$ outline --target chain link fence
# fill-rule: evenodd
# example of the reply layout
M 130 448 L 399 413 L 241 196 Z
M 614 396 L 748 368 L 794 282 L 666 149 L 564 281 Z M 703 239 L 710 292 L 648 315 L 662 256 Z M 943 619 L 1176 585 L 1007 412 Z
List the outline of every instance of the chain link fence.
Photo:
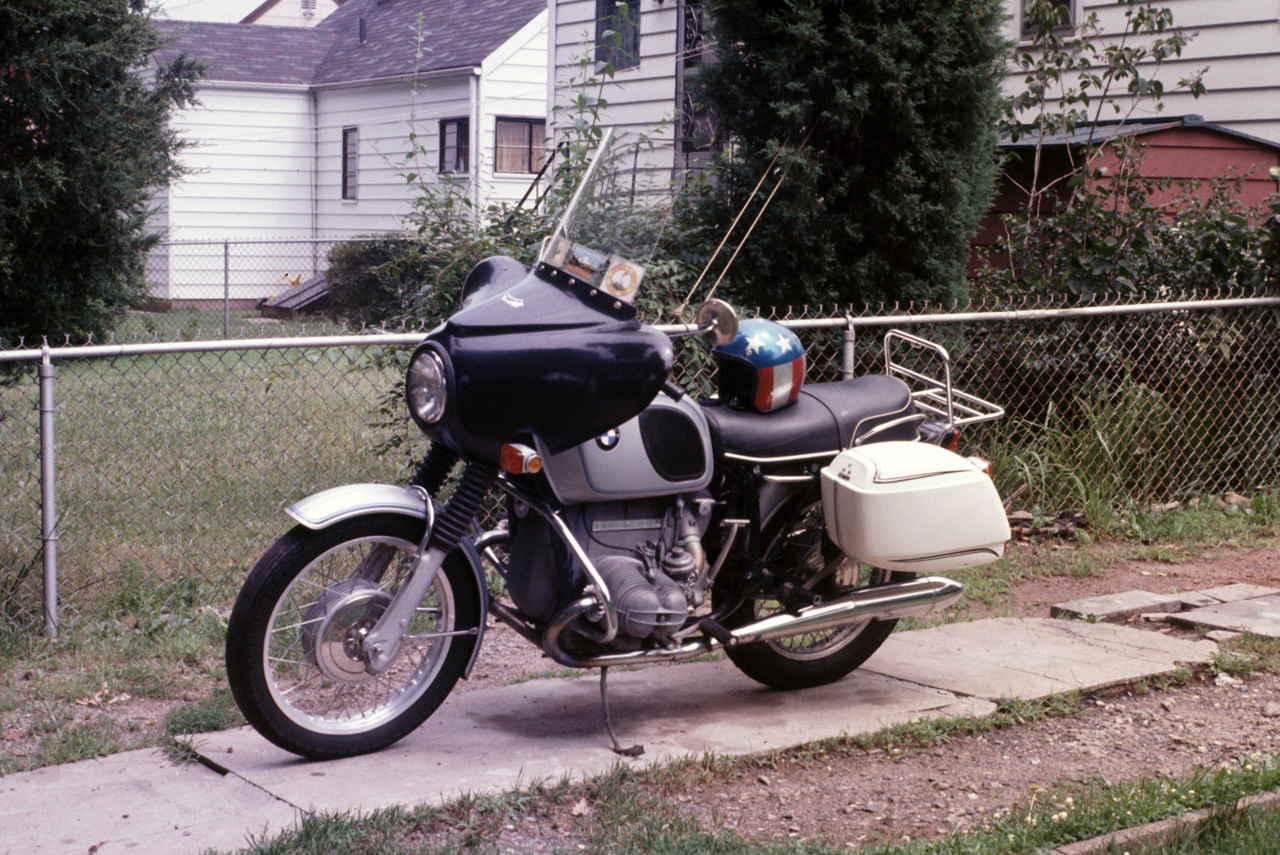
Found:
M 45 357 L 56 428 L 57 525 L 49 539 L 41 528 L 41 379 L 33 369 L 10 373 L 0 386 L 0 463 L 7 488 L 0 497 L 0 614 L 9 626 L 41 624 L 45 546 L 56 549 L 61 624 L 144 613 L 156 616 L 206 603 L 224 609 L 257 557 L 290 523 L 281 508 L 316 490 L 351 482 L 404 481 L 426 444 L 406 422 L 399 395 L 402 367 L 418 334 L 320 339 L 175 344 L 0 352 L 0 369 L 30 368 Z M 781 312 L 807 345 L 809 382 L 837 380 L 847 359 L 856 374 L 883 370 L 882 334 L 894 326 L 941 343 L 950 353 L 958 387 L 1006 407 L 1006 419 L 968 431 L 966 451 L 991 457 L 999 488 L 1023 507 L 1051 513 L 1113 496 L 1141 504 L 1229 492 L 1256 495 L 1280 484 L 1280 298 L 1219 298 L 1130 305 L 993 305 L 959 315 L 927 309 Z M 714 389 L 708 349 L 699 339 L 678 339 L 675 379 L 692 392 L 705 395 Z
M 305 286 L 308 281 L 329 267 L 328 253 L 338 244 L 379 240 L 365 236 L 314 239 L 264 240 L 177 240 L 160 242 L 150 250 L 145 260 L 145 277 L 150 299 L 128 314 L 116 332 L 116 341 L 169 340 L 179 337 L 188 340 L 304 335 L 332 335 L 342 327 L 317 316 L 296 319 L 262 314 L 261 305 Z

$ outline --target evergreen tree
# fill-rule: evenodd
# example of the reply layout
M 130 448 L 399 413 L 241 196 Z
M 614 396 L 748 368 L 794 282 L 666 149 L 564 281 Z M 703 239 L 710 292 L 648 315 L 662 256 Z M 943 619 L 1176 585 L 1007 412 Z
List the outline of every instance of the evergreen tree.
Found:
M 726 279 L 734 299 L 747 305 L 778 306 L 854 301 L 945 300 L 963 295 L 968 239 L 991 202 L 996 174 L 995 133 L 1005 48 L 998 32 L 1002 11 L 997 0 L 720 0 L 712 5 L 712 26 L 717 42 L 716 61 L 700 70 L 701 97 L 710 108 L 725 152 L 719 174 L 698 212 L 712 228 L 726 228 L 773 161 L 773 169 L 734 234 L 741 236 L 782 173 L 787 176 Z
M 0 344 L 13 347 L 21 336 L 38 344 L 39 336 L 80 338 L 108 330 L 114 316 L 144 295 L 142 269 L 144 250 L 154 239 L 143 231 L 152 191 L 180 173 L 175 156 L 182 144 L 167 123 L 174 108 L 190 102 L 200 68 L 184 58 L 148 69 L 162 43 L 142 0 L 0 0 Z

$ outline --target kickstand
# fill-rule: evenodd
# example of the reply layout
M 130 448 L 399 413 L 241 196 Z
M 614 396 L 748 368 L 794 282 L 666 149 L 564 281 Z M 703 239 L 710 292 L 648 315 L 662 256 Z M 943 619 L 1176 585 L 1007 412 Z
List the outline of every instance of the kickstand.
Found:
M 606 726 L 612 742 L 614 753 L 629 757 L 637 757 L 643 755 L 644 749 L 642 745 L 634 745 L 628 748 L 622 748 L 617 739 L 612 725 L 607 694 L 607 682 L 608 666 L 603 666 L 601 670 L 601 681 L 600 685 L 602 702 Z

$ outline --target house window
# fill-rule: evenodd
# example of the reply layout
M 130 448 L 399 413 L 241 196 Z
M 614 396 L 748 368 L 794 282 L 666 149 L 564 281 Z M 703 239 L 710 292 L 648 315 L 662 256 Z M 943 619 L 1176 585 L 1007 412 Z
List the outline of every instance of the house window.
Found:
M 640 0 L 596 0 L 596 61 L 599 65 L 612 64 L 615 71 L 638 66 L 640 61 Z
M 495 138 L 495 173 L 537 173 L 542 167 L 546 158 L 545 140 L 546 136 L 545 119 L 497 118 Z
M 464 173 L 469 171 L 469 119 L 444 119 L 439 123 L 440 137 L 439 172 L 443 174 Z
M 1073 0 L 1042 0 L 1050 6 L 1056 7 L 1060 15 L 1065 14 L 1062 24 L 1054 28 L 1055 32 L 1069 32 L 1075 29 L 1075 5 Z M 1034 38 L 1036 29 L 1029 13 L 1033 3 L 1039 0 L 1021 0 L 1021 36 L 1025 41 Z
M 342 135 L 342 184 L 341 195 L 343 199 L 357 200 L 358 184 L 358 129 L 354 127 L 343 128 Z

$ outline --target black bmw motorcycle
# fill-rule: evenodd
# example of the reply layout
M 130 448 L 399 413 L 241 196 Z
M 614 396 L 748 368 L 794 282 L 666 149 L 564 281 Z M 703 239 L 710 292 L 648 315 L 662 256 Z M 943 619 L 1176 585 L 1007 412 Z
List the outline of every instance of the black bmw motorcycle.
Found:
M 506 258 L 488 259 L 469 273 L 457 309 L 414 352 L 406 376 L 406 404 L 432 445 L 408 485 L 354 484 L 312 495 L 287 509 L 298 524 L 266 551 L 243 585 L 230 619 L 226 651 L 229 683 L 246 719 L 272 743 L 309 758 L 333 758 L 378 750 L 405 736 L 430 716 L 475 663 L 489 615 L 504 622 L 562 666 L 594 668 L 684 659 L 721 649 L 742 672 L 770 687 L 793 690 L 838 680 L 862 664 L 887 638 L 899 617 L 940 610 L 961 595 L 959 583 L 922 574 L 993 561 L 1009 534 L 998 496 L 977 464 L 950 451 L 961 423 L 999 416 L 999 409 L 911 370 L 803 385 L 804 352 L 792 332 L 768 321 L 739 321 L 724 302 L 705 302 L 687 333 L 708 337 L 718 364 L 718 396 L 696 401 L 671 380 L 672 336 L 640 323 L 631 301 L 645 276 L 623 235 L 653 228 L 613 139 L 607 137 L 533 269 Z M 481 505 L 496 488 L 506 503 L 501 526 L 480 534 Z M 509 600 L 490 593 L 486 565 L 499 574 Z

